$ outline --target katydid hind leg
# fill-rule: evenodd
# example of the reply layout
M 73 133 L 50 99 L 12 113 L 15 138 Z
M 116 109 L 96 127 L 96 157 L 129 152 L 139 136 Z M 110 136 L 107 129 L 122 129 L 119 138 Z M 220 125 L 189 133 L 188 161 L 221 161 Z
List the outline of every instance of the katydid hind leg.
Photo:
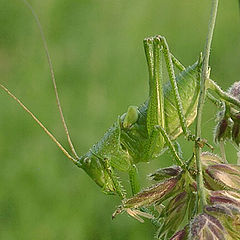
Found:
M 185 70 L 185 66 L 171 53 L 171 58 L 173 63 L 180 71 L 184 71 Z
M 138 170 L 135 164 L 131 162 L 129 166 L 129 168 L 128 172 L 131 190 L 133 195 L 134 195 L 140 191 L 140 186 Z M 137 121 L 138 117 L 139 114 L 136 106 L 129 106 L 125 117 L 123 121 L 123 126 L 124 128 L 128 128 Z M 118 124 L 119 131 L 119 135 L 121 132 L 121 121 L 119 117 L 118 121 L 119 125 Z M 119 137 L 119 143 L 117 144 L 120 144 L 120 134 Z
M 144 40 L 144 45 L 146 57 L 148 65 L 149 77 L 149 95 L 147 115 L 147 129 L 150 140 L 149 148 L 153 148 L 153 144 L 156 140 L 158 142 L 157 146 L 163 147 L 164 143 L 164 140 L 161 134 L 156 134 L 155 129 L 154 129 L 156 125 L 161 125 L 164 129 L 165 125 L 164 104 L 163 82 L 162 67 L 162 50 L 158 41 L 158 39 L 154 38 L 148 38 Z M 147 152 L 151 152 L 150 149 L 147 149 Z
M 155 148 L 160 145 L 155 142 L 160 140 L 160 144 L 163 148 L 164 143 L 170 144 L 170 148 L 175 152 L 174 154 L 176 158 L 177 152 L 173 144 L 169 143 L 170 138 L 166 138 L 163 134 L 156 129 L 156 126 L 159 126 L 163 129 L 165 129 L 164 101 L 162 66 L 163 62 L 162 58 L 164 56 L 166 63 L 170 80 L 176 97 L 175 98 L 180 120 L 182 127 L 187 135 L 189 133 L 183 113 L 181 100 L 179 95 L 173 67 L 173 63 L 180 70 L 186 69 L 170 52 L 165 39 L 160 36 L 155 37 L 145 39 L 144 42 L 145 52 L 147 60 L 149 73 L 149 103 L 147 115 L 147 127 L 149 135 L 149 145 L 146 150 L 148 157 L 151 157 L 153 153 Z
M 169 136 L 164 128 L 160 126 L 155 126 L 155 129 L 160 132 L 164 139 L 172 155 L 176 162 L 179 166 L 184 166 L 185 164 L 183 163 L 181 155 L 180 156 L 177 150 Z
M 178 88 L 175 75 L 173 63 L 170 51 L 167 43 L 165 38 L 161 36 L 157 36 L 156 38 L 159 38 L 161 43 L 160 43 L 163 48 L 163 52 L 166 64 L 169 77 L 172 87 L 176 105 L 176 107 L 178 114 L 180 122 L 183 132 L 184 133 L 186 137 L 191 137 L 191 135 L 190 131 L 187 126 L 186 120 L 183 112 L 183 108 L 181 98 L 179 94 Z
M 178 141 L 174 141 L 173 144 L 179 157 L 182 159 L 183 159 L 183 153 L 180 145 Z
M 147 115 L 147 127 L 149 135 L 149 145 L 147 146 L 146 153 L 148 158 L 152 157 L 157 147 L 162 148 L 165 143 L 169 146 L 171 152 L 173 152 L 174 158 L 176 158 L 179 163 L 180 161 L 177 152 L 170 139 L 164 129 L 165 127 L 164 103 L 163 80 L 162 66 L 163 64 L 163 48 L 161 45 L 161 40 L 158 36 L 156 37 L 144 39 L 145 52 L 147 60 L 149 73 L 149 89 L 150 87 L 149 96 L 149 103 Z M 169 53 L 174 62 L 178 67 L 180 69 L 186 69 L 173 55 Z M 165 134 L 162 133 L 163 130 Z

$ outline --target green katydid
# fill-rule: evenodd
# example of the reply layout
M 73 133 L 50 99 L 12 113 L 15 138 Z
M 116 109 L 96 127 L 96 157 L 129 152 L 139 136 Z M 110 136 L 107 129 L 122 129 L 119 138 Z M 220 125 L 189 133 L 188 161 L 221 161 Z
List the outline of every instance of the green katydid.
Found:
M 149 86 L 150 84 L 149 98 L 142 106 L 138 107 L 130 106 L 127 112 L 118 118 L 111 128 L 110 127 L 101 140 L 92 147 L 85 155 L 78 157 L 71 143 L 71 146 L 75 157 L 71 157 L 44 126 L 32 115 L 63 151 L 76 165 L 85 170 L 92 179 L 107 193 L 118 193 L 122 198 L 124 195 L 120 183 L 114 173 L 114 169 L 129 172 L 133 193 L 136 193 L 139 189 L 137 180 L 135 164 L 139 162 L 147 162 L 152 159 L 158 157 L 166 146 L 165 141 L 160 132 L 155 126 L 159 125 L 165 128 L 171 139 L 176 139 L 183 131 L 187 134 L 187 126 L 193 122 L 196 114 L 196 107 L 199 90 L 199 79 L 201 64 L 201 57 L 197 63 L 186 69 L 169 51 L 165 38 L 159 36 L 152 38 L 148 38 L 144 40 L 144 46 L 148 64 L 149 74 Z M 162 72 L 163 59 L 164 57 L 171 82 L 163 86 L 162 81 L 163 81 Z M 180 73 L 176 79 L 173 69 L 173 63 L 180 69 Z M 182 99 L 185 104 L 182 105 L 179 94 Z M 2 86 L 9 94 L 11 94 L 7 89 Z M 25 110 L 30 112 L 25 106 Z M 70 140 L 67 129 L 66 131 Z
M 119 181 L 114 172 L 115 169 L 129 173 L 130 180 L 133 193 L 139 192 L 139 186 L 137 178 L 137 170 L 135 165 L 139 162 L 147 162 L 154 158 L 158 157 L 169 144 L 160 129 L 164 129 L 171 140 L 175 140 L 182 132 L 188 137 L 191 136 L 188 127 L 194 120 L 196 115 L 199 90 L 199 82 L 201 70 L 201 56 L 196 63 L 186 69 L 171 53 L 164 37 L 160 36 L 144 39 L 144 45 L 149 73 L 149 98 L 139 107 L 130 106 L 127 112 L 118 118 L 111 128 L 109 128 L 101 140 L 97 143 L 84 155 L 79 157 L 74 149 L 62 112 L 58 96 L 53 69 L 43 32 L 37 16 L 29 4 L 25 2 L 31 10 L 39 26 L 45 49 L 47 54 L 59 109 L 68 140 L 74 157 L 69 154 L 56 139 L 32 113 L 6 88 L 0 84 L 1 88 L 17 101 L 35 120 L 53 140 L 69 159 L 71 159 L 76 165 L 84 170 L 102 189 L 105 193 L 117 193 L 120 197 L 124 198 L 124 192 Z M 165 62 L 170 82 L 163 84 L 163 68 Z M 209 86 L 214 89 L 224 98 L 225 94 L 215 86 L 218 86 L 209 80 Z M 174 65 L 178 68 L 180 72 L 177 76 L 175 76 Z

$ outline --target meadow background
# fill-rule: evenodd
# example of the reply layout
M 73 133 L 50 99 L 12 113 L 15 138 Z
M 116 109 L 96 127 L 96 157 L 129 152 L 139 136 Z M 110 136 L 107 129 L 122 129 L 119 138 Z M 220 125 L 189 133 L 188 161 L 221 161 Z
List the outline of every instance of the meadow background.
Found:
M 84 153 L 103 135 L 105 131 L 129 105 L 139 105 L 148 97 L 148 76 L 142 41 L 145 37 L 160 34 L 165 36 L 173 53 L 187 66 L 196 61 L 200 52 L 204 47 L 211 2 L 210 0 L 140 0 L 78 0 L 32 0 L 30 2 L 39 16 L 44 30 L 53 62 L 64 113 L 75 145 L 79 154 Z M 4 92 L 0 93 L 0 239 L 11 240 L 49 239 L 116 240 L 152 239 L 155 229 L 149 222 L 142 224 L 124 214 L 111 221 L 111 214 L 120 203 L 117 197 L 104 195 L 91 179 L 81 170 L 75 167 L 52 142 L 46 135 Z M 0 81 L 16 94 L 46 125 L 63 144 L 67 146 L 65 135 L 58 114 L 47 62 L 37 26 L 28 8 L 19 0 L 0 0 Z M 219 10 L 212 48 L 210 64 L 212 68 L 211 77 L 217 81 L 226 90 L 233 82 L 240 80 L 240 18 L 237 0 L 220 0 Z M 216 110 L 212 103 L 207 102 L 204 112 L 203 135 L 211 144 Z M 146 178 L 146 174 L 157 168 L 171 164 L 170 154 L 165 154 L 160 159 L 147 164 L 139 164 L 143 187 L 151 184 Z M 186 158 L 192 154 L 192 143 L 186 143 L 183 137 L 179 139 Z M 227 157 L 232 162 L 237 161 L 233 146 L 227 144 Z

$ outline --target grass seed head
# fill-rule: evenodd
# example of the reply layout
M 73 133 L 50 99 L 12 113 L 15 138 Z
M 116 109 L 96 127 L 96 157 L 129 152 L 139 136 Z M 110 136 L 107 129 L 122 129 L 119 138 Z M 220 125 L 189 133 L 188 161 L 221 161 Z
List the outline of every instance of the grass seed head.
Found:
M 209 165 L 204 171 L 204 179 L 207 187 L 211 189 L 212 190 L 230 190 L 235 191 L 240 193 L 240 188 L 239 190 L 240 182 L 240 167 L 239 165 L 229 164 L 217 164 L 213 165 Z
M 202 214 L 198 215 L 197 215 L 190 224 L 190 228 L 189 239 L 194 240 L 204 240 L 208 239 L 223 240 L 227 239 L 225 230 L 223 226 L 219 220 L 217 218 L 205 213 Z

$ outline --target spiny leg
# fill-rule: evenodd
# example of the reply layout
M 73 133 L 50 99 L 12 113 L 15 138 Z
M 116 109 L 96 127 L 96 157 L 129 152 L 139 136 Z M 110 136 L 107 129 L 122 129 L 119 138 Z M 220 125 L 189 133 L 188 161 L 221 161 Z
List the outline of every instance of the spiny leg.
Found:
M 136 166 L 134 165 L 136 164 L 131 163 L 131 164 L 128 171 L 130 183 L 131 191 L 132 189 L 132 194 L 134 195 L 140 191 L 140 187 L 138 171 Z M 138 117 L 138 112 L 137 107 L 133 106 L 129 106 L 125 117 L 122 124 L 124 128 L 128 128 L 137 121 Z M 121 126 L 121 120 L 119 116 L 118 120 L 119 138 L 119 144 L 120 144 Z
M 150 96 L 153 91 L 154 86 L 156 90 L 157 85 L 156 78 L 157 75 L 156 74 L 158 71 L 159 70 L 155 68 L 155 63 L 159 62 L 160 66 L 160 70 L 158 75 L 160 76 L 159 84 L 163 83 L 162 82 L 162 59 L 156 61 L 156 57 L 159 57 L 155 54 L 154 56 L 154 52 L 156 48 L 153 43 L 154 42 L 154 38 L 148 38 L 144 39 L 144 45 L 146 57 L 148 65 L 149 73 L 149 94 Z M 185 69 L 184 65 L 171 53 L 170 54 L 172 61 L 172 62 L 180 71 L 184 71 Z M 160 59 L 162 57 L 161 54 L 163 53 L 160 53 L 159 55 Z M 160 51 L 162 52 L 161 48 Z M 162 90 L 162 86 L 161 89 L 159 90 Z M 161 94 L 161 93 L 162 92 L 158 93 Z
M 184 71 L 185 69 L 184 65 L 171 53 L 170 54 L 173 64 L 181 71 Z
M 183 153 L 180 145 L 178 141 L 174 140 L 176 141 L 173 141 L 173 144 L 175 148 L 176 149 L 178 154 L 181 159 L 183 159 Z
M 167 145 L 174 159 L 178 165 L 185 168 L 186 166 L 186 164 L 182 161 L 182 157 L 179 153 L 179 152 L 174 145 L 174 144 L 170 138 L 166 131 L 162 126 L 158 125 L 156 125 L 155 127 L 154 125 L 153 133 L 152 131 L 151 138 L 154 140 L 156 140 L 159 136 L 160 135 L 164 138 L 165 142 Z M 149 153 L 153 155 L 154 149 L 156 146 L 157 145 L 153 142 L 152 141 L 152 145 L 150 141 L 149 148 Z
M 121 184 L 121 183 L 118 178 L 118 176 L 116 176 L 113 169 L 110 164 L 108 159 L 103 159 L 99 158 L 101 164 L 108 174 L 108 175 L 112 181 L 114 185 L 116 193 L 118 194 L 121 199 L 124 199 L 126 195 L 122 185 Z
M 149 140 L 149 145 L 147 148 L 147 156 L 151 157 L 156 145 L 163 146 L 164 144 L 164 139 L 161 135 L 156 133 L 155 129 L 154 129 L 156 125 L 160 125 L 164 128 L 165 127 L 164 104 L 163 82 L 162 69 L 162 50 L 159 43 L 157 39 L 151 38 L 145 38 L 144 41 L 144 45 L 146 57 L 148 65 L 149 75 L 149 96 L 147 116 L 147 129 L 150 141 Z
M 147 117 L 147 128 L 149 136 L 149 142 L 147 148 L 147 152 L 146 150 L 147 157 L 151 157 L 154 153 L 156 148 L 162 148 L 166 142 L 174 156 L 174 157 L 179 164 L 180 162 L 179 157 L 177 157 L 177 152 L 174 147 L 166 133 L 164 129 L 165 127 L 164 102 L 163 81 L 162 66 L 163 62 L 162 57 L 163 59 L 163 51 L 160 43 L 160 39 L 155 37 L 156 38 L 148 38 L 144 39 L 144 45 L 146 57 L 148 65 L 149 75 L 149 99 Z M 184 66 L 172 55 L 175 61 L 179 68 L 184 68 Z
M 132 164 L 131 169 L 129 171 L 129 178 L 132 192 L 132 196 L 133 195 L 137 194 L 140 190 L 139 178 L 138 171 L 138 170 L 135 164 Z
M 161 135 L 164 137 L 165 141 L 167 144 L 169 148 L 169 149 L 178 165 L 180 166 L 184 166 L 185 165 L 182 160 L 179 156 L 177 151 L 174 145 L 164 128 L 160 126 L 155 126 L 155 127 L 159 132 L 160 130 Z
M 187 126 L 186 120 L 184 115 L 183 112 L 182 102 L 180 97 L 177 84 L 174 70 L 173 63 L 170 51 L 167 43 L 165 38 L 161 36 L 157 36 L 156 39 L 159 39 L 160 43 L 160 44 L 163 48 L 163 53 L 164 55 L 167 68 L 170 81 L 172 86 L 178 114 L 179 118 L 182 128 L 184 134 L 187 138 L 191 138 L 192 137 L 190 131 Z
M 149 73 L 149 99 L 147 117 L 147 128 L 150 140 L 147 148 L 148 156 L 152 156 L 156 147 L 161 146 L 166 142 L 170 149 L 173 153 L 175 158 L 179 163 L 178 155 L 176 151 L 172 151 L 175 149 L 169 138 L 166 134 L 165 127 L 164 102 L 163 82 L 162 67 L 162 57 L 164 56 L 167 68 L 170 81 L 172 86 L 176 104 L 177 111 L 184 134 L 188 137 L 191 137 L 190 132 L 187 126 L 185 118 L 183 111 L 182 102 L 179 93 L 174 71 L 173 64 L 182 72 L 185 68 L 170 52 L 167 44 L 165 38 L 159 36 L 151 38 L 145 38 L 144 43 L 145 52 L 147 60 Z M 156 126 L 159 126 L 158 130 L 156 130 Z
M 202 148 L 204 145 L 208 146 L 211 150 L 212 152 L 214 148 L 204 139 L 196 139 L 193 135 L 189 134 L 191 135 L 187 136 L 189 140 L 190 139 L 194 141 L 197 141 L 200 146 L 201 144 Z M 185 69 L 184 65 L 171 53 L 170 54 L 172 61 L 172 62 L 180 71 L 184 71 Z M 214 97 L 208 92 L 207 93 L 207 97 L 216 105 L 220 108 L 221 106 L 222 108 L 222 102 L 218 100 Z M 198 61 L 198 63 L 201 63 L 202 61 L 202 53 L 200 53 Z M 166 43 L 166 40 L 165 41 Z
M 162 66 L 163 48 L 161 42 L 161 38 L 157 37 L 152 38 L 148 38 L 144 39 L 144 45 L 146 57 L 148 65 L 149 75 L 149 100 L 147 116 L 147 127 L 150 140 L 147 149 L 147 155 L 152 156 L 157 145 L 163 146 L 165 142 L 171 144 L 166 139 L 166 138 L 163 134 L 159 134 L 159 130 L 156 129 L 156 126 L 160 126 L 163 130 L 165 127 L 164 102 L 163 81 L 162 70 Z M 170 57 L 179 70 L 183 71 L 185 68 L 170 52 L 169 54 Z
M 181 72 L 186 69 L 174 55 L 170 53 L 168 46 L 164 37 L 156 36 L 156 37 L 144 39 L 144 44 L 145 52 L 147 60 L 149 72 L 149 97 L 150 95 L 148 113 L 147 117 L 148 131 L 150 135 L 155 125 L 160 125 L 165 128 L 164 113 L 164 100 L 163 87 L 162 64 L 162 55 L 164 55 L 168 71 L 169 76 L 174 93 L 177 109 L 179 117 L 184 133 L 188 136 L 190 135 L 183 112 L 182 103 L 179 94 L 173 67 L 173 63 Z

